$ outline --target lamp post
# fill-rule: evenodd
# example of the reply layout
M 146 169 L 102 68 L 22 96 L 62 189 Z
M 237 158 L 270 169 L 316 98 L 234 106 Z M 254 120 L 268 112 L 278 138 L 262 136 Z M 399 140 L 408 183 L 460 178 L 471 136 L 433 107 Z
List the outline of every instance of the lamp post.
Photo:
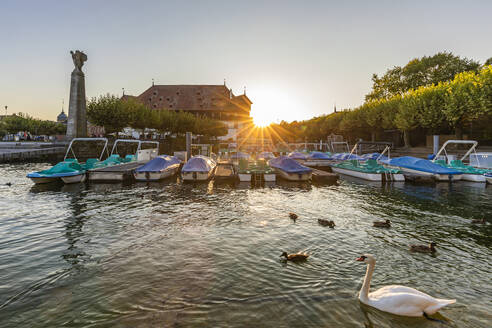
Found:
M 7 105 L 3 106 L 5 107 L 5 114 L 7 117 L 7 110 L 8 106 Z

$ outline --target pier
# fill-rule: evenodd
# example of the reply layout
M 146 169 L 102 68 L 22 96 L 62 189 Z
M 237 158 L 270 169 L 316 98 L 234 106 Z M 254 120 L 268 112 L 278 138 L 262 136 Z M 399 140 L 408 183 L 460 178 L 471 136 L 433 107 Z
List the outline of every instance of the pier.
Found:
M 65 151 L 66 144 L 62 143 L 33 142 L 32 142 L 0 142 L 0 163 L 7 162 L 48 159 L 51 160 L 59 158 L 62 158 Z

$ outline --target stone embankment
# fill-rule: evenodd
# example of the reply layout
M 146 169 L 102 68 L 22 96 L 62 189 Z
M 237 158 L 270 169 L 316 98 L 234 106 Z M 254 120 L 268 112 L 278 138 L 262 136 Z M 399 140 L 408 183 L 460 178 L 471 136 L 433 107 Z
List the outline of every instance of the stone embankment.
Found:
M 63 158 L 66 148 L 66 143 L 33 142 L 0 142 L 0 163 L 5 162 L 15 162 L 45 160 L 56 161 Z

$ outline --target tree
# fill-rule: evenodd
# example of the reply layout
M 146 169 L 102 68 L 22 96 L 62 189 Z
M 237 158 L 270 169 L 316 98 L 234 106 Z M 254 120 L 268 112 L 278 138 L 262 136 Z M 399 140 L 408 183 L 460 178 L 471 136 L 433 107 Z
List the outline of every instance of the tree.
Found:
M 366 97 L 366 101 L 391 97 L 398 94 L 402 95 L 411 89 L 415 89 L 422 86 L 437 84 L 441 82 L 452 80 L 456 74 L 467 71 L 478 71 L 481 65 L 476 61 L 456 56 L 449 52 L 441 52 L 432 56 L 412 59 L 403 67 L 396 66 L 388 71 L 381 77 L 376 74 L 372 76 L 373 86 L 372 91 Z
M 122 100 L 114 95 L 107 94 L 98 98 L 94 97 L 90 100 L 87 106 L 87 113 L 88 121 L 96 125 L 103 126 L 107 134 L 116 132 L 117 134 L 124 128 L 129 126 L 131 121 L 131 116 L 127 107 Z
M 481 93 L 482 89 L 478 75 L 473 72 L 465 72 L 457 75 L 453 81 L 449 83 L 445 97 L 444 110 L 444 114 L 449 124 L 455 129 L 456 139 L 463 139 L 463 128 L 464 124 L 478 118 L 481 114 L 482 104 Z

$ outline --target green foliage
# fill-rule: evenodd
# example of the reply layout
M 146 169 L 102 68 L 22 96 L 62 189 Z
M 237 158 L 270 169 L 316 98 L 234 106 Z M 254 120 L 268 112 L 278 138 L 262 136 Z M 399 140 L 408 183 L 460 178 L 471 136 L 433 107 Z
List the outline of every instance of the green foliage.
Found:
M 481 128 L 483 137 L 492 135 L 490 128 L 485 122 L 492 122 L 492 66 L 485 66 L 477 73 L 473 71 L 459 73 L 450 81 L 420 87 L 386 98 L 370 100 L 355 109 L 318 117 L 306 121 L 289 123 L 283 122 L 279 125 L 272 125 L 276 132 L 282 133 L 283 140 L 289 142 L 302 141 L 306 138 L 311 141 L 315 141 L 326 138 L 331 133 L 343 135 L 347 138 L 352 139 L 363 137 L 370 131 L 372 137 L 384 130 L 398 129 L 404 133 L 405 145 L 410 146 L 410 132 L 415 129 L 425 129 L 429 134 L 446 133 L 450 128 L 454 128 L 458 138 L 461 138 L 463 127 L 473 122 L 473 126 Z
M 454 80 L 447 85 L 446 96 L 444 107 L 444 114 L 447 120 L 452 127 L 460 129 L 465 122 L 468 122 L 478 118 L 483 113 L 481 92 L 482 90 L 480 76 L 472 72 L 465 72 L 457 75 Z
M 120 98 L 113 95 L 107 94 L 98 98 L 94 97 L 87 103 L 87 115 L 88 121 L 96 125 L 104 127 L 106 133 L 120 132 L 124 128 L 129 126 L 132 120 L 134 113 L 128 109 L 131 108 L 125 104 Z
M 402 95 L 406 92 L 412 89 L 416 89 L 422 86 L 436 85 L 440 82 L 449 81 L 453 79 L 456 74 L 467 71 L 476 71 L 480 68 L 480 64 L 476 61 L 456 56 L 449 52 L 441 52 L 429 57 L 426 56 L 412 60 L 403 67 L 396 66 L 388 71 L 381 77 L 374 73 L 372 78 L 373 84 L 373 90 L 366 97 L 366 101 L 388 98 L 397 94 Z
M 33 118 L 27 114 L 19 113 L 4 118 L 1 123 L 0 130 L 4 131 L 0 133 L 4 135 L 8 133 L 16 133 L 20 131 L 26 131 L 32 134 L 37 135 L 50 135 L 65 134 L 67 128 L 62 124 L 56 122 L 45 120 L 41 120 Z
M 88 120 L 92 123 L 104 127 L 107 133 L 119 132 L 126 127 L 131 127 L 135 129 L 143 130 L 147 128 L 151 129 L 155 129 L 162 133 L 183 134 L 186 132 L 214 137 L 226 135 L 228 131 L 224 123 L 204 117 L 197 117 L 189 112 L 165 110 L 157 110 L 151 109 L 142 103 L 134 99 L 129 99 L 123 100 L 113 95 L 108 94 L 97 98 L 93 98 L 88 102 L 87 111 Z

